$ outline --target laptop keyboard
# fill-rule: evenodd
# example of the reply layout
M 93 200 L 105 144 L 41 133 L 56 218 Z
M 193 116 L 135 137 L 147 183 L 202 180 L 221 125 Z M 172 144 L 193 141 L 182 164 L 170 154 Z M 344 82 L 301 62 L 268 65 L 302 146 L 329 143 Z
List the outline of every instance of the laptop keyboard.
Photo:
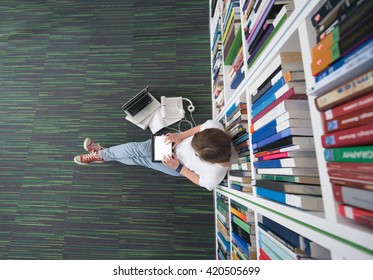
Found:
M 131 115 L 134 116 L 143 109 L 154 100 L 148 95 L 145 95 L 144 98 L 142 98 L 134 105 L 130 108 L 128 110 Z

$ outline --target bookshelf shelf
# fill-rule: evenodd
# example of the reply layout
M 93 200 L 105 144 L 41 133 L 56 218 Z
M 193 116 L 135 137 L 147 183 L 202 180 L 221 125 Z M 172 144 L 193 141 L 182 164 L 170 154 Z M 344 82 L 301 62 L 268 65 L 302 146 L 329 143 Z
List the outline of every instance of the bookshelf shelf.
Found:
M 322 15 L 326 0 L 288 0 L 284 1 L 264 0 L 210 0 L 211 7 L 216 2 L 214 17 L 210 19 L 211 37 L 217 24 L 224 25 L 222 18 L 227 17 L 230 5 L 234 6 L 236 15 L 240 14 L 239 24 L 241 32 L 236 32 L 236 40 L 242 44 L 243 61 L 242 66 L 244 77 L 236 87 L 230 88 L 232 70 L 230 65 L 225 65 L 226 57 L 222 56 L 224 107 L 213 111 L 213 118 L 224 124 L 239 155 L 240 165 L 232 166 L 226 181 L 215 189 L 215 199 L 224 195 L 227 204 L 226 228 L 217 228 L 217 259 L 275 259 L 284 257 L 293 259 L 373 259 L 373 227 L 372 216 L 366 218 L 370 225 L 348 218 L 355 211 L 348 202 L 340 203 L 336 197 L 336 188 L 344 192 L 346 188 L 367 190 L 367 202 L 372 204 L 373 181 L 367 171 L 362 172 L 365 179 L 345 179 L 331 174 L 336 172 L 325 158 L 324 128 L 323 109 L 317 108 L 316 103 L 320 97 L 373 69 L 373 48 L 372 31 L 366 31 L 349 51 L 344 52 L 339 60 L 334 60 L 317 73 L 311 64 L 315 64 L 313 55 L 319 34 L 330 29 L 328 25 L 338 20 L 334 26 L 339 26 L 350 15 L 361 12 L 360 1 L 329 1 L 339 5 L 334 9 L 335 19 L 322 19 L 318 25 L 312 22 L 316 12 Z M 263 164 L 272 164 L 268 170 L 258 170 L 258 160 Z M 296 165 L 289 168 L 283 158 L 293 158 Z M 305 172 L 304 175 L 293 175 L 283 176 L 284 172 Z M 373 151 L 373 141 L 361 144 Z M 216 220 L 223 219 L 222 213 L 216 208 Z M 371 88 L 357 97 L 371 96 Z M 347 101 L 336 101 L 332 108 L 343 105 Z M 278 146 L 281 141 L 291 139 L 291 144 Z M 238 218 L 242 219 L 240 228 L 233 224 Z M 311 167 L 300 162 L 313 159 Z M 360 168 L 364 163 L 357 163 L 350 168 Z M 225 242 L 219 229 L 226 231 Z M 236 61 L 231 52 L 229 62 Z M 248 48 L 247 41 L 256 45 Z M 227 250 L 229 254 L 222 254 L 220 250 Z M 276 94 L 272 102 L 271 91 Z M 347 143 L 340 147 L 353 147 Z M 343 44 L 343 40 L 338 38 L 338 44 Z M 254 213 L 254 218 L 249 219 L 250 213 Z M 296 72 L 304 73 L 296 78 Z M 367 110 L 373 111 L 373 104 Z M 316 170 L 316 176 L 310 175 Z M 277 68 L 277 61 L 282 68 Z M 222 54 L 225 47 L 222 43 Z

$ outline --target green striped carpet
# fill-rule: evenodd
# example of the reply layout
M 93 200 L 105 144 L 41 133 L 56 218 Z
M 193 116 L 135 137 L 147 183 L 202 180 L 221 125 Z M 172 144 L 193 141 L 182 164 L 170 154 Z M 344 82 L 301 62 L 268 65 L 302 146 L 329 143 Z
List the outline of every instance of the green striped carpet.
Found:
M 183 178 L 175 178 L 139 167 L 130 167 L 115 163 L 84 167 L 74 164 L 72 160 L 75 155 L 83 152 L 82 143 L 85 137 L 90 137 L 105 146 L 131 141 L 145 140 L 150 137 L 150 130 L 144 131 L 125 120 L 120 106 L 126 99 L 148 85 L 155 96 L 183 96 L 191 99 L 197 107 L 194 116 L 197 124 L 211 118 L 210 98 L 208 1 L 144 0 L 2 0 L 0 4 L 0 79 L 1 83 L 0 104 L 0 259 L 211 259 L 215 257 L 213 194 L 197 187 Z

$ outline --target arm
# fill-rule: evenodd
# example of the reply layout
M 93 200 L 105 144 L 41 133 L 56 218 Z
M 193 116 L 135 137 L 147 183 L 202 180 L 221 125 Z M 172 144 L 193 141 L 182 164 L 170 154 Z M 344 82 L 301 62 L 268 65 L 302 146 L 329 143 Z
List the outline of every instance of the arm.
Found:
M 195 173 L 184 166 L 183 166 L 181 170 L 180 169 L 180 174 L 187 178 L 188 179 L 192 182 L 197 185 L 199 185 L 200 176 Z M 176 155 L 174 153 L 173 156 L 164 156 L 163 160 L 163 164 L 172 168 L 176 170 L 180 163 Z
M 183 167 L 180 172 L 180 174 L 181 174 L 192 182 L 197 185 L 199 185 L 200 176 L 198 175 L 194 172 L 190 170 L 184 166 Z
M 201 127 L 201 125 L 199 125 L 188 130 L 180 133 L 175 133 L 177 134 L 170 133 L 166 134 L 165 140 L 166 144 L 170 143 L 174 143 L 173 148 L 177 148 L 175 147 L 184 139 L 194 135 L 195 134 L 200 131 Z

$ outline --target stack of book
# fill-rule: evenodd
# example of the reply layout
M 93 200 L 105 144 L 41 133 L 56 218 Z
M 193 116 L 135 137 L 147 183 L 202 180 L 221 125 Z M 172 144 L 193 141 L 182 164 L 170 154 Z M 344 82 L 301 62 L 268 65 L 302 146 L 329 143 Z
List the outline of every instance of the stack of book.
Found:
M 317 109 L 321 112 L 321 117 L 323 121 L 324 133 L 321 138 L 322 144 L 325 149 L 325 158 L 327 162 L 328 173 L 332 186 L 335 199 L 339 203 L 339 211 L 341 215 L 373 227 L 373 115 L 373 70 L 358 76 L 334 89 L 317 97 L 315 100 Z
M 216 210 L 217 215 L 216 220 L 217 218 L 217 238 L 218 242 L 217 251 L 218 258 L 222 260 L 226 260 L 230 259 L 230 244 L 229 215 L 228 198 L 222 194 L 216 191 L 216 206 L 217 212 Z
M 258 195 L 267 199 L 306 210 L 323 211 L 323 205 L 321 195 L 320 184 L 316 159 L 313 135 L 311 124 L 303 70 L 300 53 L 280 53 L 271 63 L 263 74 L 250 89 L 252 96 L 251 100 L 252 104 L 250 129 L 252 134 L 251 143 L 255 160 L 253 164 L 257 174 L 255 184 Z
M 215 105 L 218 114 L 224 107 L 224 90 L 222 56 L 222 39 L 221 32 L 220 17 L 216 24 L 215 31 L 213 36 L 212 47 L 211 52 L 212 50 L 212 83 L 213 83 L 212 87 Z
M 243 94 L 229 109 L 226 113 L 226 129 L 231 137 L 232 143 L 239 157 L 238 163 L 232 164 L 229 173 L 229 183 L 230 187 L 240 191 L 252 193 L 251 176 L 250 154 L 249 147 L 250 142 L 249 137 L 247 117 L 247 104 L 246 99 Z
M 254 212 L 243 205 L 231 199 L 231 215 L 232 237 L 232 259 L 237 260 L 257 260 L 256 248 L 255 227 L 255 223 Z
M 224 65 L 229 66 L 227 71 L 229 78 L 230 88 L 235 90 L 244 78 L 243 60 L 242 43 L 242 36 L 240 16 L 239 0 L 228 0 L 223 2 L 223 13 L 224 17 L 222 18 L 223 26 L 223 43 Z
M 247 47 L 247 61 L 248 67 L 249 69 L 274 36 L 294 9 L 294 5 L 293 0 L 246 0 L 242 7 L 243 15 L 243 30 L 245 37 L 245 43 Z
M 337 71 L 349 71 L 350 65 L 352 66 L 372 60 L 373 40 L 373 2 L 369 0 L 329 0 L 311 17 L 311 22 L 315 29 L 317 35 L 316 40 L 317 44 L 312 48 L 312 60 L 311 69 L 317 83 Z
M 278 223 L 264 216 L 259 215 L 258 227 L 259 260 L 287 260 L 318 259 L 327 260 L 332 258 L 329 250 L 289 229 Z

